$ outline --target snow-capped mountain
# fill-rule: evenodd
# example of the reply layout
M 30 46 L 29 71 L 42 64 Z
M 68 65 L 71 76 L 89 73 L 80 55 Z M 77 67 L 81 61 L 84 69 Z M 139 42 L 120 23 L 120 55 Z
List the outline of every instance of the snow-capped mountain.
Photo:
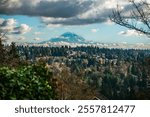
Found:
M 85 40 L 84 38 L 74 33 L 68 32 L 67 32 L 63 34 L 58 37 L 49 39 L 50 40 L 39 42 L 41 43 L 30 43 L 26 42 L 25 44 L 25 42 L 21 43 L 16 43 L 16 45 L 31 46 L 37 46 L 52 47 L 70 46 L 72 47 L 83 46 L 93 46 L 103 48 L 117 48 L 130 49 L 134 48 L 135 49 L 150 49 L 150 44 L 144 44 L 140 43 L 136 44 L 118 43 L 104 43 L 92 41 Z
M 86 43 L 86 40 L 82 37 L 74 33 L 70 32 L 67 32 L 63 34 L 58 37 L 54 38 L 51 38 L 50 40 L 42 42 L 43 43 L 54 42 L 52 43 L 57 42 L 61 42 L 74 43 Z

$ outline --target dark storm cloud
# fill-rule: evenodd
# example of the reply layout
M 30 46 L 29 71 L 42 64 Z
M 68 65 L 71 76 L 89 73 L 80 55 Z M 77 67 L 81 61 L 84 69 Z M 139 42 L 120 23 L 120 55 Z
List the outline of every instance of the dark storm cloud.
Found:
M 111 15 L 113 10 L 117 4 L 117 0 L 1 0 L 0 3 L 0 14 L 11 15 L 20 15 L 33 16 L 37 16 L 42 17 L 42 23 L 46 24 L 47 25 L 83 25 L 97 23 L 102 23 L 107 21 Z M 124 12 L 129 11 L 127 10 L 132 9 L 130 4 L 124 4 L 123 7 L 125 10 Z M 120 0 L 121 3 L 124 3 L 124 0 Z
M 85 12 L 89 9 L 93 2 L 91 1 L 73 0 L 48 0 L 50 1 L 44 0 L 33 0 L 2 0 L 0 6 L 0 14 L 15 15 L 20 15 L 37 16 L 55 17 L 64 17 L 66 18 L 75 16 L 81 13 Z
M 11 15 L 19 15 L 36 16 L 45 17 L 43 18 L 42 19 L 42 23 L 44 23 L 47 25 L 51 24 L 54 25 L 84 25 L 88 24 L 105 22 L 107 20 L 110 13 L 110 8 L 108 11 L 106 8 L 102 8 L 104 7 L 103 5 L 105 2 L 105 0 L 96 0 L 98 1 L 92 0 L 2 0 L 0 3 L 2 3 L 4 4 L 0 4 L 0 14 Z
M 109 18 L 109 17 L 111 14 L 110 10 L 106 9 L 104 11 L 99 13 L 100 14 L 96 14 L 92 9 L 89 13 L 85 14 L 81 14 L 81 15 L 69 18 L 56 18 L 42 17 L 41 22 L 42 20 L 42 24 L 43 23 L 50 26 L 56 26 L 54 25 L 59 26 L 59 25 L 62 26 L 77 25 L 86 25 L 96 23 L 100 23 L 107 22 Z
M 106 20 L 106 18 L 98 18 L 94 19 L 92 18 L 82 19 L 81 17 L 81 19 L 77 17 L 63 19 L 59 19 L 55 18 L 57 19 L 53 18 L 55 19 L 51 18 L 53 19 L 49 18 L 51 19 L 45 17 L 43 19 L 42 17 L 42 22 L 46 24 L 46 25 L 50 25 L 48 24 L 53 25 L 67 25 L 65 26 L 69 25 L 67 26 L 72 25 L 84 25 L 96 23 L 105 22 Z

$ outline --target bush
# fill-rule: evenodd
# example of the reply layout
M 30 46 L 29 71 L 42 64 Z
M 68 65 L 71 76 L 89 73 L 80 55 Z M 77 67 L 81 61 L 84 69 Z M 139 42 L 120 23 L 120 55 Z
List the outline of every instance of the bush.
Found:
M 31 99 L 31 100 L 35 99 L 40 100 L 53 99 L 55 98 L 53 89 L 49 82 L 52 74 L 43 66 L 41 65 L 31 65 L 33 66 L 28 66 L 22 67 L 15 69 L 10 68 L 6 67 L 1 67 L 0 70 L 0 99 L 21 99 L 19 100 L 26 99 Z

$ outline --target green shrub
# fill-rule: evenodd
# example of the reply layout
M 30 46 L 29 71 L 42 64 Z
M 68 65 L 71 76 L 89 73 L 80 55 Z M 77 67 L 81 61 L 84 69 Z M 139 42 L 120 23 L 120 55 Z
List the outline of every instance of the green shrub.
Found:
M 0 99 L 21 99 L 19 100 L 25 99 L 29 99 L 34 100 L 32 99 L 42 100 L 49 99 L 53 99 L 55 98 L 53 89 L 49 82 L 52 76 L 51 72 L 48 71 L 44 66 L 40 65 L 31 65 L 33 66 L 28 66 L 22 67 L 15 69 L 10 68 L 6 67 L 1 67 L 0 70 Z

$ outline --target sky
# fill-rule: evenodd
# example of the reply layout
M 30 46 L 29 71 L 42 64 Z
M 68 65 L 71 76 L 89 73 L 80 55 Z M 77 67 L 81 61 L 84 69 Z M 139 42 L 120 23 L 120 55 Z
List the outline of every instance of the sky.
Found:
M 129 8 L 130 4 L 124 0 L 0 0 L 0 29 L 1 33 L 5 33 L 7 30 L 7 41 L 9 42 L 13 41 L 18 42 L 39 42 L 47 40 L 54 37 L 57 37 L 66 32 L 72 32 L 77 34 L 83 37 L 89 41 L 94 41 L 104 43 L 115 43 L 138 44 L 150 44 L 150 38 L 143 35 L 138 34 L 136 31 L 127 29 L 116 24 L 110 21 L 109 16 L 111 16 L 112 10 L 116 8 L 118 3 L 121 9 Z M 137 3 L 140 0 L 136 0 Z

